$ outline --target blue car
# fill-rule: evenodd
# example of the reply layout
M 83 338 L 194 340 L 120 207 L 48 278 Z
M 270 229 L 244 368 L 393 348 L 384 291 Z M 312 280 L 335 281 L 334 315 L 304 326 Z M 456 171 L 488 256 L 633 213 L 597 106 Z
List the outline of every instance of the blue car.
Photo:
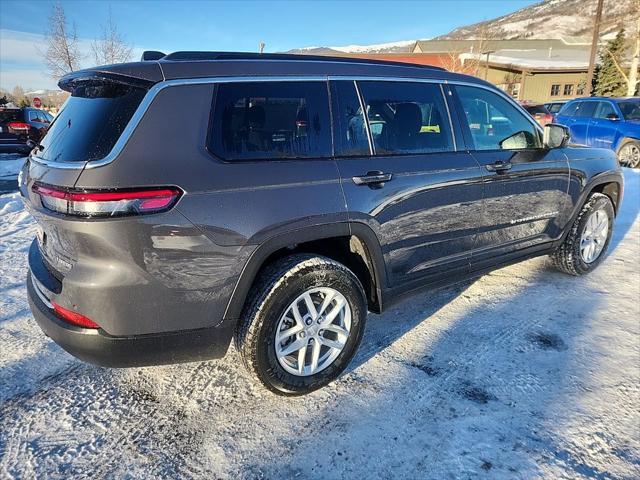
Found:
M 581 144 L 593 147 L 606 148 L 615 151 L 621 165 L 633 168 L 640 166 L 640 97 L 619 98 L 597 97 L 590 97 L 577 99 L 567 102 L 557 115 L 555 122 L 567 126 L 570 130 L 572 143 Z

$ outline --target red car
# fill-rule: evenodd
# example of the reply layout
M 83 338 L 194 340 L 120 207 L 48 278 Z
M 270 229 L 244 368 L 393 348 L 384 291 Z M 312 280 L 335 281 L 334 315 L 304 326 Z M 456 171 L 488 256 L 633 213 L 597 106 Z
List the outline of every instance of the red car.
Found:
M 535 119 L 543 127 L 547 124 L 553 122 L 553 115 L 549 111 L 543 104 L 539 104 L 527 102 L 522 102 L 521 104 Z

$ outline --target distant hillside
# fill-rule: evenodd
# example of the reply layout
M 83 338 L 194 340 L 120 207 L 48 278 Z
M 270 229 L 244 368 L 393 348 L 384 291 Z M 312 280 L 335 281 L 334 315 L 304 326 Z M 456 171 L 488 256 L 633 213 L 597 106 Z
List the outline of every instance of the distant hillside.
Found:
M 597 2 L 597 0 L 547 0 L 498 18 L 458 28 L 445 35 L 437 37 L 438 40 L 457 39 L 473 39 L 488 36 L 497 39 L 563 39 L 583 43 L 590 43 Z M 639 13 L 640 0 L 605 0 L 600 34 L 605 37 L 612 37 L 622 26 L 628 31 L 635 29 L 633 23 Z M 326 55 L 344 53 L 402 53 L 411 51 L 416 40 L 407 40 L 396 42 L 373 45 L 324 46 L 298 48 L 288 51 L 287 53 Z
M 369 45 L 352 45 L 342 46 L 320 47 L 306 47 L 289 50 L 285 53 L 317 55 L 322 55 L 344 53 L 399 53 L 410 52 L 415 44 L 415 40 L 408 40 L 388 43 Z
M 457 28 L 449 33 L 441 36 L 436 39 L 470 39 L 479 38 L 487 35 L 497 39 L 518 39 L 529 38 L 548 39 L 565 37 L 590 37 L 596 12 L 597 0 L 547 0 L 519 10 L 513 13 L 491 20 Z M 601 28 L 601 34 L 605 36 L 614 35 L 623 25 L 628 31 L 634 28 L 633 22 L 639 14 L 638 7 L 640 0 L 605 0 Z

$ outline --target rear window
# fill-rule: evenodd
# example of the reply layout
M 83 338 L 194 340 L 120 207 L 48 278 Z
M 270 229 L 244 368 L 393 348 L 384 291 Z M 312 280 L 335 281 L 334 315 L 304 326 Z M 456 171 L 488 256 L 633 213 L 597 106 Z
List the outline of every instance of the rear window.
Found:
M 77 86 L 51 125 L 41 144 L 43 148 L 38 156 L 48 161 L 71 162 L 80 162 L 102 159 L 109 153 L 120 137 L 146 93 L 146 89 L 111 83 L 92 83 L 82 86 Z
M 24 121 L 23 115 L 21 110 L 0 110 L 0 123 L 5 123 L 19 121 Z
M 549 113 L 549 112 L 544 106 L 540 105 L 529 105 L 525 106 L 525 108 L 531 115 L 541 114 L 545 115 Z
M 213 153 L 226 160 L 314 158 L 331 156 L 331 134 L 327 88 L 326 82 L 249 82 L 245 83 L 224 83 L 219 85 L 216 97 L 209 146 Z

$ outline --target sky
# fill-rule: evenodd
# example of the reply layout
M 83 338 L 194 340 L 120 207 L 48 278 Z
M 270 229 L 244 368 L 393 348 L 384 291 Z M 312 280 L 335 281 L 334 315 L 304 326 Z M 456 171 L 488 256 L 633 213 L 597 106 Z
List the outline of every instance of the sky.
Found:
M 127 43 L 133 47 L 136 60 L 144 50 L 160 50 L 166 52 L 183 50 L 257 51 L 260 41 L 266 42 L 265 52 L 280 52 L 304 46 L 338 46 L 356 44 L 362 45 L 429 38 L 445 33 L 457 27 L 501 16 L 538 2 L 534 0 L 434 0 L 412 1 L 202 1 L 128 0 L 93 1 L 61 0 L 69 24 L 76 24 L 81 51 L 88 55 L 82 66 L 90 67 L 90 42 L 99 36 L 110 8 L 114 22 Z M 18 84 L 28 90 L 55 88 L 55 81 L 48 76 L 39 51 L 45 47 L 44 35 L 54 0 L 0 0 L 0 88 L 10 90 Z

